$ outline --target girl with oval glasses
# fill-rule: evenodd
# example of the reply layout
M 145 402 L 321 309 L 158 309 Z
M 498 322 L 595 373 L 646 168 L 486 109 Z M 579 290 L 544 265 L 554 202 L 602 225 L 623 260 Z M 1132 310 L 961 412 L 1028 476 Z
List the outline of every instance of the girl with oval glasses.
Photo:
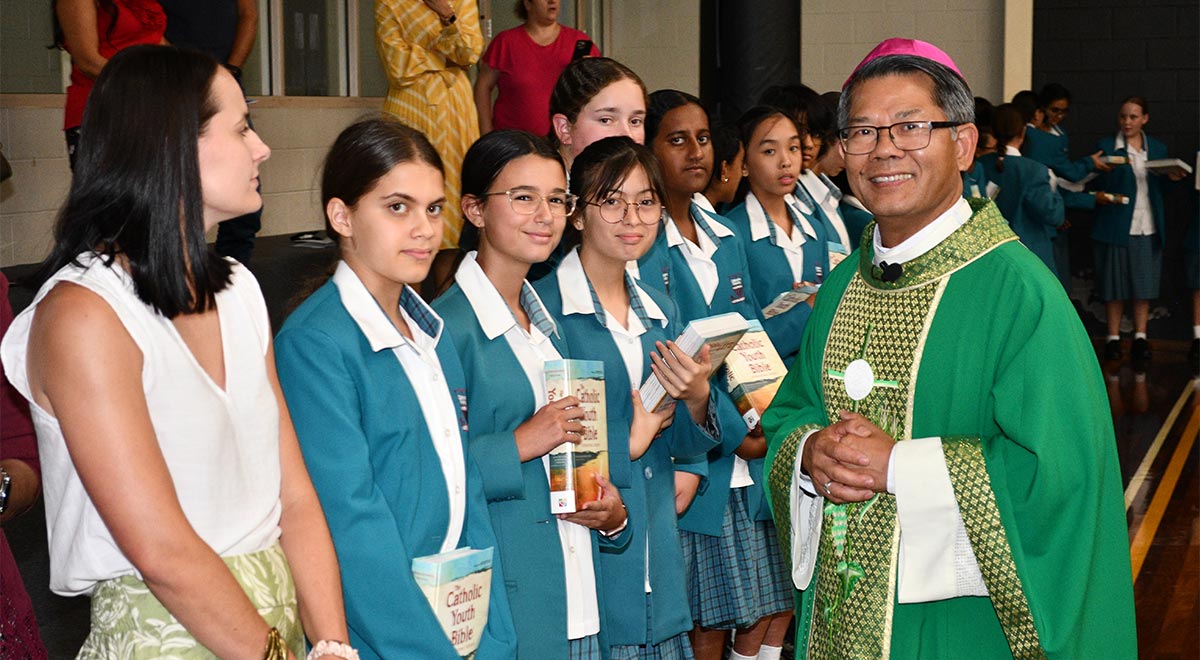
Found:
M 535 660 L 543 658 L 600 659 L 601 619 L 597 593 L 599 545 L 627 544 L 630 534 L 617 534 L 627 518 L 618 490 L 603 478 L 596 479 L 603 498 L 583 504 L 581 511 L 556 517 L 551 513 L 548 452 L 565 442 L 579 442 L 583 411 L 574 395 L 549 402 L 544 383 L 546 361 L 570 357 L 563 329 L 551 316 L 525 277 L 531 265 L 545 260 L 559 243 L 568 216 L 575 210 L 576 198 L 566 190 L 566 178 L 560 155 L 542 139 L 521 131 L 507 130 L 484 135 L 466 154 L 463 173 L 463 212 L 468 224 L 459 248 L 469 250 L 458 267 L 453 286 L 434 303 L 434 309 L 442 315 L 462 361 L 471 400 L 468 414 L 470 451 L 481 467 L 483 486 L 505 570 L 507 591 L 518 639 L 517 658 Z
M 578 247 L 568 252 L 554 272 L 535 286 L 559 328 L 563 328 L 571 358 L 603 361 L 604 366 L 611 482 L 619 488 L 628 511 L 628 546 L 616 553 L 601 549 L 603 629 L 612 659 L 692 657 L 686 633 L 692 627 L 684 584 L 683 562 L 676 522 L 673 460 L 700 456 L 717 445 L 708 377 L 711 365 L 706 348 L 695 361 L 677 349 L 672 340 L 682 329 L 674 304 L 657 290 L 639 285 L 626 270 L 626 264 L 643 256 L 656 238 L 662 212 L 663 185 L 653 153 L 623 135 L 594 142 L 575 159 L 571 174 L 571 190 L 581 200 L 570 220 Z M 652 372 L 675 401 L 658 412 L 646 412 L 637 389 Z

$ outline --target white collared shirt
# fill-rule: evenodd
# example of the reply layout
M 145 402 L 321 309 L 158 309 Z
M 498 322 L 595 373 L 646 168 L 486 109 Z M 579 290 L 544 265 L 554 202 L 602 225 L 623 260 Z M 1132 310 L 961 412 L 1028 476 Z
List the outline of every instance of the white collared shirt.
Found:
M 486 336 L 491 340 L 503 336 L 520 364 L 534 396 L 536 411 L 548 404 L 544 381 L 545 363 L 562 357 L 548 336 L 532 321 L 528 332 L 517 322 L 510 308 L 478 264 L 476 251 L 471 251 L 465 256 L 456 273 L 455 279 L 471 306 Z M 557 519 L 565 576 L 568 639 L 578 639 L 598 633 L 600 624 L 590 532 L 587 527 Z M 531 295 L 535 305 L 544 313 L 544 306 L 528 282 L 522 282 L 523 292 Z M 548 455 L 540 457 L 549 480 Z M 533 314 L 525 310 L 532 320 Z
M 774 236 L 774 244 L 783 251 L 793 277 L 793 283 L 804 282 L 804 256 L 802 246 L 809 240 L 817 240 L 817 233 L 807 219 L 806 215 L 811 215 L 813 210 L 792 195 L 785 196 L 785 203 L 792 213 L 793 227 L 790 235 L 784 233 L 780 227 L 769 217 L 753 193 L 748 193 L 745 201 L 752 241 L 763 240 Z
M 449 517 L 446 534 L 440 552 L 446 552 L 458 546 L 464 523 L 466 503 L 466 473 L 458 406 L 452 397 L 435 349 L 442 332 L 443 320 L 409 287 L 405 287 L 399 310 L 413 337 L 410 341 L 394 325 L 353 270 L 344 261 L 339 263 L 332 280 L 337 287 L 342 304 L 367 339 L 373 351 L 391 350 L 403 369 L 417 397 L 429 434 L 439 458 L 449 501 Z
M 848 232 L 838 206 L 840 201 L 828 184 L 817 174 L 811 170 L 807 170 L 800 175 L 800 182 L 821 208 L 828 218 L 836 231 L 839 242 L 848 252 L 854 248 L 850 241 Z
M 627 319 L 628 328 L 621 326 L 612 313 L 602 309 L 606 327 L 624 362 L 631 390 L 639 388 L 643 379 L 643 353 L 640 337 L 648 329 L 635 312 L 633 297 L 637 296 L 645 309 L 647 317 L 665 327 L 667 323 L 665 313 L 636 283 L 632 276 L 626 276 L 626 284 L 631 299 Z M 598 310 L 592 296 L 592 289 L 575 248 L 563 259 L 557 270 L 560 295 L 563 302 L 562 315 L 580 314 L 596 315 Z M 649 571 L 648 540 L 645 550 L 645 564 L 644 587 L 646 594 L 652 591 Z
M 1128 145 L 1123 133 L 1118 133 L 1115 140 L 1116 149 L 1125 148 L 1130 166 L 1135 178 L 1135 191 L 1130 229 L 1130 235 L 1139 236 L 1152 235 L 1156 233 L 1149 197 L 1146 164 L 1148 157 L 1148 149 L 1147 140 L 1143 132 L 1141 150 L 1136 150 Z
M 685 260 L 704 297 L 706 305 L 710 305 L 719 283 L 719 271 L 712 257 L 720 246 L 709 237 L 710 232 L 718 238 L 732 236 L 733 232 L 719 222 L 710 221 L 703 212 L 692 210 L 690 216 L 696 226 L 697 244 L 683 236 L 672 218 L 667 214 L 665 221 L 665 237 L 668 248 L 678 248 L 684 256 Z
M 959 198 L 950 208 L 916 233 L 896 246 L 889 248 L 882 246 L 879 229 L 877 225 L 873 236 L 874 248 L 873 263 L 877 266 L 883 262 L 903 264 L 921 256 L 938 245 L 969 220 L 972 214 L 970 206 L 965 199 Z

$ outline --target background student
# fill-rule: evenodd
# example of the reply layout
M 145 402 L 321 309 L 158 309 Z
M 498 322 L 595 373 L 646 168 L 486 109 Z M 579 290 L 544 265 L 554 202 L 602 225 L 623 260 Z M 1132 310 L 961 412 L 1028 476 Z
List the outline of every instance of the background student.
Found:
M 1092 232 L 1096 269 L 1097 289 L 1106 309 L 1107 331 L 1105 359 L 1121 358 L 1120 325 L 1126 300 L 1131 301 L 1134 335 L 1130 352 L 1135 361 L 1143 362 L 1151 358 L 1151 348 L 1146 335 L 1150 301 L 1158 297 L 1162 268 L 1162 255 L 1165 226 L 1163 199 L 1163 176 L 1148 171 L 1145 162 L 1169 157 L 1167 146 L 1144 133 L 1144 127 L 1149 121 L 1148 101 L 1141 96 L 1130 96 L 1122 101 L 1118 115 L 1119 132 L 1114 137 L 1101 139 L 1096 146 L 1105 156 L 1124 156 L 1127 160 L 1093 182 L 1096 188 L 1110 195 L 1122 195 L 1128 198 L 1128 204 L 1108 204 L 1097 208 Z M 1171 181 L 1182 179 L 1182 171 L 1170 174 Z
M 746 112 L 739 121 L 739 131 L 746 154 L 743 169 L 749 190 L 743 203 L 726 214 L 727 221 L 745 245 L 755 292 L 762 305 L 769 305 L 782 293 L 807 284 L 818 284 L 828 271 L 825 228 L 808 220 L 793 194 L 802 159 L 800 128 L 791 117 L 771 106 L 758 106 Z M 808 300 L 764 321 L 764 328 L 784 361 L 789 367 L 799 348 L 801 335 L 815 299 L 815 293 Z
M 766 646 L 778 654 L 792 613 L 792 592 L 761 489 L 752 475 L 761 475 L 766 443 L 760 431 L 750 433 L 726 387 L 723 369 L 711 377 L 722 444 L 699 459 L 707 463 L 708 486 L 697 496 L 701 476 L 681 470 L 676 473 L 676 502 L 693 622 L 691 639 L 695 656 L 701 660 L 722 658 L 730 630 L 739 630 L 733 645 L 734 658 L 757 657 L 771 624 L 770 615 L 781 615 Z M 662 229 L 652 249 L 637 262 L 644 284 L 666 292 L 678 308 L 682 323 L 723 313 L 737 313 L 749 320 L 761 320 L 761 307 L 754 294 L 743 243 L 717 216 L 702 194 L 714 162 L 707 112 L 697 97 L 675 90 L 659 90 L 650 95 L 646 137 L 663 170 L 665 213 Z
M 548 452 L 566 442 L 577 443 L 584 428 L 579 399 L 570 395 L 549 403 L 544 379 L 546 361 L 570 357 L 564 335 L 525 277 L 531 265 L 545 261 L 560 241 L 567 218 L 575 209 L 576 198 L 566 191 L 566 177 L 560 156 L 544 139 L 522 131 L 504 130 L 485 134 L 466 154 L 463 173 L 463 211 L 467 224 L 459 249 L 468 250 L 457 270 L 454 285 L 434 303 L 461 358 L 470 399 L 468 448 L 478 463 L 505 573 L 507 592 L 517 636 L 517 658 L 527 659 L 558 658 L 577 660 L 602 657 L 600 605 L 597 597 L 599 542 L 618 546 L 632 535 L 619 533 L 625 526 L 626 515 L 619 491 L 605 478 L 597 476 L 602 499 L 585 503 L 579 511 L 556 518 L 551 512 Z M 624 388 L 617 386 L 609 396 L 624 397 Z
M 976 161 L 983 168 L 985 188 L 989 182 L 999 188 L 995 201 L 1002 214 L 1023 244 L 1036 254 L 1052 272 L 1056 271 L 1053 248 L 1058 226 L 1062 221 L 1064 211 L 1062 198 L 1052 186 L 1049 170 L 1045 165 L 1021 156 L 1020 148 L 1028 129 L 1019 110 L 1011 104 L 1003 104 L 992 109 L 992 125 L 989 132 L 994 136 L 999 146 L 996 152 L 982 156 Z
M 343 130 L 331 148 L 323 167 L 322 190 L 328 235 L 337 242 L 340 260 L 332 277 L 291 314 L 277 337 L 281 382 L 295 416 L 300 443 L 333 535 L 340 566 L 351 640 L 364 658 L 419 658 L 455 660 L 459 657 L 413 576 L 412 559 L 467 547 L 479 549 L 497 546 L 486 508 L 481 477 L 466 449 L 468 391 L 460 363 L 440 317 L 422 301 L 411 286 L 424 280 L 443 234 L 442 211 L 446 200 L 441 160 L 429 141 L 414 129 L 387 119 L 366 119 Z M 479 660 L 512 658 L 516 645 L 500 561 L 493 564 L 487 619 L 476 656 Z

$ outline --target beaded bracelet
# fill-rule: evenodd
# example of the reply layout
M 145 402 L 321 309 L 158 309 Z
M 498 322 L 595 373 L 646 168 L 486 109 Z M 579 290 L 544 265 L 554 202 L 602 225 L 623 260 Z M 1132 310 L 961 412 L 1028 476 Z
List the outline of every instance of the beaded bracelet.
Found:
M 347 644 L 336 640 L 322 640 L 315 644 L 307 656 L 305 660 L 315 660 L 324 655 L 330 655 L 347 660 L 359 660 L 359 654 L 354 648 Z

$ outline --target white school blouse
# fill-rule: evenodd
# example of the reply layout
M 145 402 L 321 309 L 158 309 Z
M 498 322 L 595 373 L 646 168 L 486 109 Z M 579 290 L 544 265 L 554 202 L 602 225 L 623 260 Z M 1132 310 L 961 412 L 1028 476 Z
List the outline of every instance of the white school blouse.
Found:
M 31 305 L 15 319 L 0 349 L 7 377 L 29 402 L 41 459 L 49 546 L 51 591 L 66 596 L 90 594 L 98 582 L 139 573 L 120 550 L 78 477 L 57 418 L 33 402 L 27 372 L 27 352 L 30 330 L 40 302 L 60 281 L 79 285 L 100 296 L 111 307 L 142 354 L 141 379 L 150 420 L 183 513 L 194 530 L 221 557 L 254 552 L 270 547 L 280 536 L 280 495 L 279 412 L 265 363 L 270 337 L 270 325 L 266 306 L 255 277 L 234 261 L 230 284 L 216 296 L 225 368 L 225 389 L 220 388 L 201 367 L 171 322 L 137 297 L 131 277 L 117 265 L 107 266 L 92 252 L 79 255 L 80 266 L 65 265 L 42 286 Z M 137 484 L 119 484 L 132 497 L 138 497 Z M 72 442 L 88 442 L 85 436 Z

